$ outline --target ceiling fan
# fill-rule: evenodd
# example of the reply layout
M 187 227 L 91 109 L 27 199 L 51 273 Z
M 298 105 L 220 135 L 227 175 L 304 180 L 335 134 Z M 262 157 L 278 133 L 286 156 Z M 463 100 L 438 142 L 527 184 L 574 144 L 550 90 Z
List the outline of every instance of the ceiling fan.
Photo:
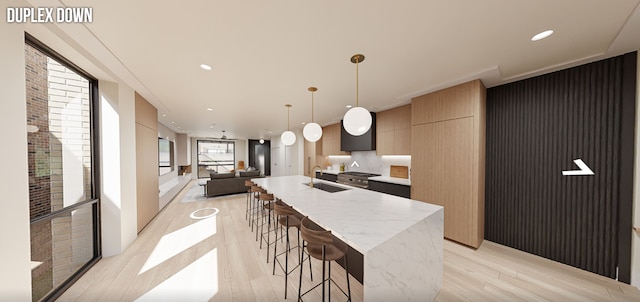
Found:
M 218 139 L 227 140 L 237 140 L 237 138 L 228 138 L 226 135 L 226 130 L 222 130 L 222 136 Z

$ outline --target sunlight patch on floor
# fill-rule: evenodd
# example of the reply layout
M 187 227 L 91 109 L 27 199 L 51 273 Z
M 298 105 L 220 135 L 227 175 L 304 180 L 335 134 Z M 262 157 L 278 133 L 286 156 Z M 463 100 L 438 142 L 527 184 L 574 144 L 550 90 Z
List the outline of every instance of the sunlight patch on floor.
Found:
M 141 302 L 148 301 L 152 302 L 163 301 L 209 301 L 218 291 L 218 283 L 217 250 L 215 248 L 203 256 L 161 283 L 139 298 L 135 300 Z
M 156 266 L 170 258 L 184 251 L 216 233 L 216 216 L 204 219 L 203 219 L 189 225 L 173 232 L 165 235 L 161 238 L 138 274 L 139 275 Z

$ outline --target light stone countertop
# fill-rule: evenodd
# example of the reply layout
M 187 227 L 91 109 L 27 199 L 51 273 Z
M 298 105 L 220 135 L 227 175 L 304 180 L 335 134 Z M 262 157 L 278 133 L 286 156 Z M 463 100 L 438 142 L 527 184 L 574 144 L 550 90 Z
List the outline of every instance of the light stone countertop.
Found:
M 324 183 L 349 189 L 341 192 L 330 193 L 304 185 L 309 182 L 309 177 L 298 175 L 252 179 L 254 182 L 276 196 L 319 225 L 332 231 L 334 235 L 347 243 L 355 249 L 364 254 L 398 234 L 420 222 L 437 212 L 444 209 L 440 206 L 409 199 L 325 181 L 314 178 L 314 183 Z
M 373 180 L 377 181 L 390 183 L 402 185 L 411 186 L 411 181 L 410 179 L 400 178 L 385 176 L 377 176 L 373 177 L 369 177 L 369 180 Z

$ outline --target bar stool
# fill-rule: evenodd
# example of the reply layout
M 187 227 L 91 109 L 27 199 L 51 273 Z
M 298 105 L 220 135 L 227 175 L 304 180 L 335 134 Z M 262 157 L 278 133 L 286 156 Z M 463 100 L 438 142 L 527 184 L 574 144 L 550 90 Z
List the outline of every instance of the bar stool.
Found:
M 251 200 L 250 221 L 249 223 L 251 227 L 251 231 L 253 232 L 253 228 L 259 211 L 261 211 L 261 207 L 259 207 L 260 204 L 259 199 L 259 194 L 262 193 L 266 193 L 266 190 L 256 185 L 255 185 L 251 187 L 251 191 L 253 199 Z M 257 233 L 257 224 L 256 226 L 256 235 Z M 256 239 L 257 241 L 257 236 Z
M 301 294 L 302 283 L 303 257 L 301 257 L 299 288 L 298 291 L 298 301 L 302 301 L 300 298 L 322 284 L 322 300 L 325 301 L 325 282 L 328 282 L 329 301 L 332 281 L 344 295 L 348 297 L 348 301 L 351 301 L 351 297 L 347 257 L 347 245 L 333 236 L 330 230 L 320 230 L 305 216 L 301 221 L 300 231 L 303 239 L 303 250 L 306 246 L 306 250 L 310 257 L 323 261 L 322 268 L 322 273 L 323 277 L 322 282 L 314 286 L 305 292 Z M 348 295 L 331 277 L 331 262 L 342 258 L 344 258 Z M 325 263 L 329 261 L 328 268 L 328 274 L 325 279 Z
M 274 243 L 270 241 L 270 233 L 273 231 L 271 225 L 274 203 L 275 199 L 273 194 L 264 193 L 260 193 L 259 199 L 262 203 L 262 210 L 266 211 L 267 219 L 267 230 L 265 233 L 263 228 L 265 224 L 264 219 L 264 214 L 262 215 L 263 219 L 260 226 L 260 249 L 262 248 L 262 244 L 265 238 L 266 233 L 267 255 L 267 264 L 269 260 L 269 251 L 268 246 Z
M 272 274 L 275 275 L 276 261 L 285 274 L 285 300 L 287 297 L 288 275 L 294 271 L 302 263 L 299 263 L 289 270 L 288 263 L 289 263 L 288 256 L 291 250 L 298 249 L 298 258 L 302 259 L 304 251 L 301 255 L 300 236 L 301 214 L 297 213 L 291 206 L 284 204 L 280 199 L 274 203 L 274 213 L 280 227 L 280 229 L 285 226 L 286 230 L 286 241 L 285 250 L 278 254 L 277 253 L 277 241 L 278 231 L 275 232 L 276 236 L 274 243 L 274 247 L 273 270 Z M 294 227 L 298 230 L 298 242 L 295 247 L 291 247 L 289 236 L 289 228 Z M 285 256 L 285 263 L 284 268 L 278 257 L 284 254 Z M 309 268 L 311 281 L 312 277 L 311 262 L 309 257 Z
M 250 203 L 251 193 L 251 187 L 255 185 L 252 180 L 245 180 L 245 182 L 244 184 L 247 189 L 246 201 L 245 220 L 249 220 L 248 219 L 250 212 L 250 207 L 251 201 Z

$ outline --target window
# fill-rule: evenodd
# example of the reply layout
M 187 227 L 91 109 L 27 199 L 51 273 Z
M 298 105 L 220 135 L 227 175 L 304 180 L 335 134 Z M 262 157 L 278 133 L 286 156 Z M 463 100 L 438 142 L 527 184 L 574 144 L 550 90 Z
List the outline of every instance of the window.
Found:
M 198 178 L 206 178 L 210 177 L 210 173 L 223 173 L 230 172 L 235 170 L 235 142 L 231 141 L 197 140 L 198 160 Z
M 159 168 L 159 175 L 163 175 L 169 173 L 174 170 L 174 143 L 166 139 L 158 138 L 158 147 L 159 152 L 158 156 Z
M 96 160 L 93 133 L 94 100 L 97 93 L 97 81 L 27 34 L 25 48 L 25 59 L 28 154 L 32 276 L 32 296 L 34 301 L 55 299 L 65 287 L 70 285 L 100 258 L 99 225 L 96 172 L 95 165 Z

